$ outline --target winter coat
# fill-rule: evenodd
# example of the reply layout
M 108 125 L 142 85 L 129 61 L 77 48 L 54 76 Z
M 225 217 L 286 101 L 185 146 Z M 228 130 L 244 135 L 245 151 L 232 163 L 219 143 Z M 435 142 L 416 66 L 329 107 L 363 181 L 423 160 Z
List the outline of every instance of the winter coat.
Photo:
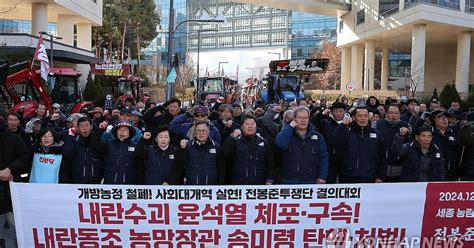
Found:
M 22 140 L 19 136 L 9 131 L 5 127 L 0 132 L 0 170 L 4 170 L 5 168 L 9 168 L 13 177 L 14 181 L 19 181 L 21 173 L 26 173 L 30 159 L 30 154 L 26 146 Z M 0 214 L 3 214 L 12 211 L 11 197 L 10 193 L 9 182 L 0 181 Z
M 334 145 L 337 151 L 343 158 L 342 175 L 344 176 L 370 179 L 370 181 L 375 181 L 375 179 L 384 179 L 386 174 L 386 161 L 384 151 L 384 146 L 383 139 L 379 131 L 369 126 L 362 128 L 353 123 L 348 126 L 341 122 L 337 127 L 333 134 L 333 139 Z
M 177 148 L 171 145 L 164 150 L 159 147 L 155 141 L 152 145 L 146 145 L 146 140 L 142 138 L 136 147 L 136 155 L 140 158 L 144 160 L 144 181 L 146 185 L 161 185 L 165 182 L 171 185 L 180 183 L 183 172 L 183 167 L 176 160 L 176 154 Z
M 271 146 L 265 139 L 256 135 L 254 136 L 240 136 L 236 138 L 230 137 L 227 139 L 222 149 L 222 154 L 228 161 L 226 168 L 226 170 L 231 170 L 232 176 L 232 184 L 261 185 L 267 182 L 273 182 L 275 174 L 274 158 Z
M 188 142 L 186 149 L 178 148 L 176 158 L 178 158 L 178 162 L 185 166 L 185 179 L 187 185 L 208 185 L 223 184 L 225 180 L 225 171 L 224 167 L 225 165 L 220 155 L 221 148 L 218 143 L 211 139 L 208 139 L 204 144 L 194 139 L 193 139 Z
M 275 145 L 282 150 L 282 176 L 283 180 L 295 180 L 304 182 L 313 181 L 315 184 L 318 178 L 325 179 L 327 178 L 329 163 L 329 156 L 323 136 L 318 132 L 316 130 L 313 124 L 309 124 L 306 134 L 302 138 L 291 125 L 286 125 L 284 129 L 278 134 L 275 140 Z
M 443 156 L 441 150 L 434 144 L 431 145 L 427 153 L 424 154 L 416 141 L 403 144 L 404 137 L 397 134 L 394 139 L 392 149 L 395 154 L 397 154 L 402 165 L 402 169 L 400 177 L 400 182 L 420 182 L 443 181 L 445 180 L 445 170 Z
M 100 142 L 100 138 L 91 133 L 89 138 L 85 138 L 80 135 L 77 135 L 71 138 L 65 140 L 64 154 L 72 158 L 72 169 L 71 173 L 72 183 L 81 184 L 100 184 L 104 176 L 104 155 L 98 146 Z

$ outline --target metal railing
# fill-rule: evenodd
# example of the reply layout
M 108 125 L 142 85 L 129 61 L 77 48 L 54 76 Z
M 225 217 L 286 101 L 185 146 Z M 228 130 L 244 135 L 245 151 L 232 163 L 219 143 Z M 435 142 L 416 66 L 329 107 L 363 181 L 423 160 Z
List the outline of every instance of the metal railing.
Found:
M 420 4 L 427 4 L 440 7 L 457 10 L 460 10 L 460 5 L 459 0 L 452 0 L 454 1 L 446 0 L 405 0 L 405 8 L 413 7 L 414 6 Z
M 380 20 L 384 19 L 385 17 L 399 12 L 399 6 L 397 3 L 397 5 L 381 13 L 379 13 L 378 18 Z

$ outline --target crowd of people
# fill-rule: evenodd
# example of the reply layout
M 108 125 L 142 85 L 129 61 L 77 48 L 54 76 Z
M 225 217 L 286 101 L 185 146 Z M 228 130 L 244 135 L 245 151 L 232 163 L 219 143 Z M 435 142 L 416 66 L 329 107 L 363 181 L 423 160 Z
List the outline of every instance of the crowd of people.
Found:
M 459 102 L 441 103 L 435 99 L 427 105 L 412 99 L 402 102 L 388 98 L 383 102 L 372 96 L 366 100 L 341 98 L 330 104 L 324 99 L 317 101 L 302 99 L 296 102 L 280 102 L 266 105 L 258 100 L 253 106 L 238 103 L 224 104 L 222 98 L 215 101 L 184 107 L 179 99 L 174 98 L 162 104 L 137 102 L 130 98 L 119 104 L 105 109 L 97 107 L 91 111 L 85 110 L 66 116 L 57 102 L 49 110 L 42 104 L 37 105 L 34 118 L 24 118 L 21 113 L 0 112 L 0 238 L 15 234 L 8 181 L 36 183 L 181 185 L 245 185 L 410 182 L 474 180 L 474 112 L 463 112 Z

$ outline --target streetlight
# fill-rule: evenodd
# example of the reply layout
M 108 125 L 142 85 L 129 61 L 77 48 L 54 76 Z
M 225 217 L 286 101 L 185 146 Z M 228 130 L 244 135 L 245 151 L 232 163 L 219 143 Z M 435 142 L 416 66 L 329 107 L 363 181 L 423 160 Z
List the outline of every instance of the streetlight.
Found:
M 50 67 L 53 68 L 54 68 L 53 55 L 53 39 L 55 39 L 60 40 L 64 38 L 56 36 L 55 36 L 44 31 L 40 31 L 39 34 L 45 35 L 49 36 L 50 40 Z
M 219 15 L 217 19 L 211 19 L 207 17 L 201 17 L 201 19 L 189 19 L 178 23 L 175 27 L 174 22 L 174 1 L 170 0 L 169 21 L 169 26 L 168 49 L 168 74 L 171 70 L 172 66 L 173 46 L 174 34 L 180 25 L 188 22 L 209 23 L 221 23 L 226 21 L 223 15 Z M 174 84 L 167 82 L 167 90 L 166 99 L 169 100 L 174 96 Z
M 210 32 L 214 31 L 216 32 L 219 30 L 215 29 L 201 29 L 197 31 L 198 33 L 198 39 L 197 56 L 197 83 L 199 83 L 200 71 L 200 56 L 201 38 L 201 32 Z
M 218 76 L 221 76 L 221 64 L 225 64 L 229 63 L 226 61 L 222 61 L 224 62 L 218 62 Z
M 281 54 L 276 52 L 268 52 L 268 54 L 277 54 L 278 56 L 278 60 L 282 59 L 281 58 Z

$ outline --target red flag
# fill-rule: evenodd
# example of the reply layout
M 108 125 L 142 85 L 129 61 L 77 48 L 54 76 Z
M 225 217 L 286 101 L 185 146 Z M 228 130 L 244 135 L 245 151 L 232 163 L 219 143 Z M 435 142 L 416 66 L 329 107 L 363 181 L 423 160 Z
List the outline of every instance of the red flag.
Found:
M 42 35 L 40 34 L 35 52 L 34 57 L 34 59 L 40 61 L 41 63 L 41 77 L 45 80 L 47 80 L 47 77 L 50 70 L 49 61 L 47 56 L 46 49 Z

